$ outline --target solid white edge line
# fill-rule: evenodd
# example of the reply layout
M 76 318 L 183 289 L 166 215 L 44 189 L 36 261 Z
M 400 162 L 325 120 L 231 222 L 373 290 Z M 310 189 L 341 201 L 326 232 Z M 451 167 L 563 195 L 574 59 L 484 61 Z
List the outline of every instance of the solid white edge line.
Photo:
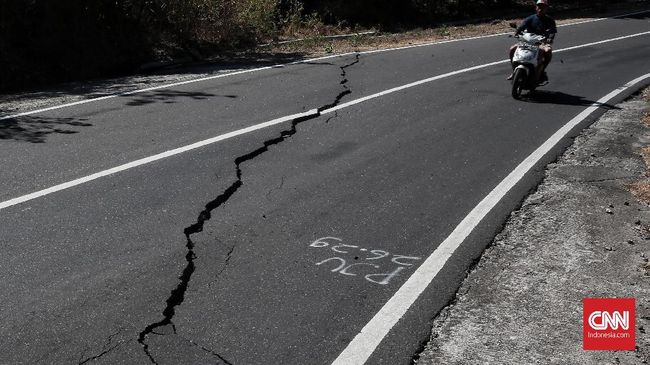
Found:
M 354 54 L 371 54 L 437 45 L 442 44 L 495 37 L 509 34 L 511 33 L 499 33 L 482 36 L 472 37 L 441 41 L 437 41 L 426 43 L 400 47 L 369 51 L 357 52 L 351 52 L 340 54 L 320 57 L 304 60 L 296 61 L 284 64 L 280 64 L 252 69 L 229 72 L 223 74 L 193 79 L 175 83 L 161 85 L 148 88 L 140 89 L 88 99 L 78 101 L 45 108 L 14 114 L 4 116 L 0 116 L 0 121 L 64 108 L 74 106 L 125 96 L 157 90 L 170 88 L 178 86 L 243 74 L 267 70 L 275 68 L 281 68 L 289 65 L 306 64 L 317 61 L 340 57 L 348 56 Z M 635 15 L 650 12 L 648 11 L 640 11 L 638 12 L 620 15 L 610 18 L 600 18 L 561 25 L 557 27 L 562 27 L 578 25 L 622 17 Z
M 433 252 L 407 280 L 379 311 L 363 328 L 340 354 L 331 365 L 360 365 L 365 363 L 383 339 L 432 281 L 455 251 L 482 220 L 521 179 L 575 127 L 603 104 L 609 101 L 627 89 L 650 77 L 650 73 L 637 78 L 614 90 L 596 102 L 572 119 L 555 133 L 522 162 L 505 178 L 464 218 L 452 232 Z
M 310 116 L 320 113 L 315 108 L 310 111 L 305 113 L 291 115 L 276 119 L 263 123 L 231 132 L 192 144 L 135 161 L 65 183 L 6 201 L 0 203 L 0 210 L 24 202 L 94 180 L 101 177 L 106 176 L 138 166 L 201 147 L 210 144 L 237 136 L 264 128 L 303 116 Z M 508 60 L 503 60 L 455 71 L 425 79 L 390 89 L 374 94 L 347 102 L 320 112 L 323 115 L 354 105 L 383 96 L 399 91 L 455 75 L 492 66 L 499 64 L 508 62 Z M 650 31 L 632 35 L 610 39 L 569 48 L 554 51 L 555 53 L 577 48 L 590 46 L 643 35 L 650 34 Z
M 231 132 L 181 147 L 148 157 L 137 160 L 109 169 L 45 189 L 0 203 L 0 210 L 15 205 L 46 195 L 76 186 L 93 180 L 120 172 L 172 156 L 202 147 L 211 144 L 238 136 L 271 126 L 293 120 L 298 118 L 319 115 L 317 108 L 312 110 L 302 113 L 286 116 L 269 121 Z

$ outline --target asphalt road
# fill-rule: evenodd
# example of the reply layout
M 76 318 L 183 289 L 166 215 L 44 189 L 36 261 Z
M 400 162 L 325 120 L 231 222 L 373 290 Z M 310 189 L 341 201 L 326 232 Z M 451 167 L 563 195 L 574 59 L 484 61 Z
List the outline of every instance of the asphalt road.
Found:
M 589 46 L 584 44 L 650 31 L 650 20 L 646 14 L 561 27 L 556 41 L 554 61 L 549 70 L 551 82 L 526 101 L 514 101 L 510 96 L 506 62 L 457 74 L 375 98 L 329 113 L 292 120 L 139 166 L 11 206 L 0 210 L 0 276 L 3 280 L 0 303 L 0 363 L 315 364 L 331 364 L 355 336 L 470 211 L 525 158 L 569 120 L 614 89 L 650 71 L 650 33 Z M 215 136 L 285 116 L 329 107 L 438 75 L 503 60 L 512 39 L 499 36 L 374 53 L 354 54 L 208 80 L 0 121 L 5 138 L 0 141 L 1 202 Z M 408 364 L 428 338 L 431 319 L 453 296 L 466 270 L 500 228 L 506 216 L 539 180 L 542 163 L 528 175 L 482 221 L 367 360 L 369 364 Z M 566 138 L 543 162 L 549 162 L 571 140 Z

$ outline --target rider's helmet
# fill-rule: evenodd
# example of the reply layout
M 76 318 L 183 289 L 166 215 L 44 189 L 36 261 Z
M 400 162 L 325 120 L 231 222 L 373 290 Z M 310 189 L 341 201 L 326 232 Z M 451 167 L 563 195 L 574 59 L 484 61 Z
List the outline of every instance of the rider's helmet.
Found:
M 549 5 L 548 0 L 536 0 L 536 5 L 543 5 L 547 6 Z

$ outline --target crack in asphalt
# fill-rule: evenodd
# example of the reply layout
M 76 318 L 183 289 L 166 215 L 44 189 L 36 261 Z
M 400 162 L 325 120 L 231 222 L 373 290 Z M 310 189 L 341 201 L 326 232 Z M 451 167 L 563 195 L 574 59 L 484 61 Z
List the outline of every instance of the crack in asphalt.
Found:
M 215 279 L 208 283 L 208 288 L 211 288 L 214 283 L 220 278 L 221 274 L 225 271 L 228 266 L 233 254 L 236 245 L 232 245 L 227 254 L 226 259 L 223 266 L 219 272 L 215 275 Z
M 263 146 L 247 154 L 238 157 L 234 160 L 237 180 L 221 194 L 205 205 L 204 209 L 200 212 L 195 223 L 185 228 L 187 254 L 185 255 L 186 265 L 180 277 L 177 287 L 171 291 L 170 295 L 166 301 L 166 306 L 162 313 L 163 319 L 148 325 L 138 334 L 138 341 L 141 345 L 145 354 L 153 364 L 158 364 L 148 348 L 147 337 L 151 334 L 159 334 L 153 331 L 160 327 L 171 325 L 174 334 L 178 334 L 173 320 L 176 308 L 183 303 L 188 286 L 196 267 L 194 263 L 196 256 L 194 252 L 195 243 L 191 240 L 191 235 L 202 232 L 205 222 L 211 219 L 213 211 L 228 201 L 237 191 L 243 185 L 241 165 L 246 162 L 251 160 L 268 151 L 270 146 L 279 144 L 297 133 L 297 125 L 309 120 L 318 118 L 323 111 L 337 106 L 344 96 L 351 94 L 351 89 L 347 86 L 348 82 L 346 69 L 360 62 L 360 55 L 357 53 L 353 62 L 340 67 L 342 80 L 340 84 L 344 90 L 337 95 L 333 102 L 322 106 L 317 109 L 317 113 L 293 119 L 289 129 L 280 132 L 280 136 L 263 142 Z M 218 357 L 228 365 L 233 365 L 213 351 L 202 348 Z M 226 260 L 226 266 L 234 249 L 233 245 Z
M 282 190 L 283 187 L 285 182 L 285 176 L 281 176 L 281 181 L 278 187 L 272 188 L 268 191 L 266 195 L 266 199 L 269 199 L 270 195 L 275 191 L 278 190 Z M 264 218 L 266 218 L 265 215 Z
M 191 345 L 197 347 L 203 351 L 212 355 L 221 361 L 226 365 L 233 365 L 233 364 L 225 359 L 225 358 L 215 351 L 209 349 L 193 340 L 186 339 Z
M 172 290 L 170 295 L 166 301 L 167 305 L 162 313 L 164 318 L 160 321 L 148 325 L 138 336 L 138 342 L 143 346 L 143 350 L 153 364 L 158 364 L 149 350 L 149 346 L 146 342 L 146 337 L 150 334 L 155 333 L 154 330 L 160 327 L 166 326 L 171 324 L 175 335 L 177 331 L 175 325 L 172 321 L 175 314 L 175 308 L 183 302 L 185 293 L 192 275 L 195 269 L 194 260 L 196 257 L 193 250 L 194 245 L 188 233 L 186 227 L 185 232 L 187 241 L 186 244 L 187 252 L 185 257 L 187 264 L 179 278 L 180 282 L 176 288 Z
M 338 116 L 338 110 L 336 110 L 334 115 L 328 118 L 325 122 L 327 124 L 332 120 L 338 118 L 339 114 Z
M 108 341 L 103 347 L 103 352 L 97 355 L 89 357 L 79 362 L 79 365 L 85 364 L 91 361 L 97 360 L 98 359 L 107 354 L 116 348 L 122 345 L 123 344 L 119 343 L 107 349 L 106 348 L 108 345 L 109 347 L 112 342 L 114 337 L 118 335 L 123 331 L 119 329 L 119 331 L 113 334 L 112 334 L 108 337 Z
M 235 247 L 235 245 L 232 245 L 228 253 L 227 254 L 226 261 L 225 259 L 224 265 L 217 275 L 217 277 L 219 277 L 227 267 L 232 257 Z

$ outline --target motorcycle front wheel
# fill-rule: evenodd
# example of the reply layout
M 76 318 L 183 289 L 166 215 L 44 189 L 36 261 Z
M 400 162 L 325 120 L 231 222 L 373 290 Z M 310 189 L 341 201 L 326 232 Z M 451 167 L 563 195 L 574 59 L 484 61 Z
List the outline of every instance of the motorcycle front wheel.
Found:
M 512 87 L 511 95 L 512 94 L 513 99 L 519 99 L 523 90 L 525 79 L 525 71 L 520 68 L 516 69 L 513 76 Z

